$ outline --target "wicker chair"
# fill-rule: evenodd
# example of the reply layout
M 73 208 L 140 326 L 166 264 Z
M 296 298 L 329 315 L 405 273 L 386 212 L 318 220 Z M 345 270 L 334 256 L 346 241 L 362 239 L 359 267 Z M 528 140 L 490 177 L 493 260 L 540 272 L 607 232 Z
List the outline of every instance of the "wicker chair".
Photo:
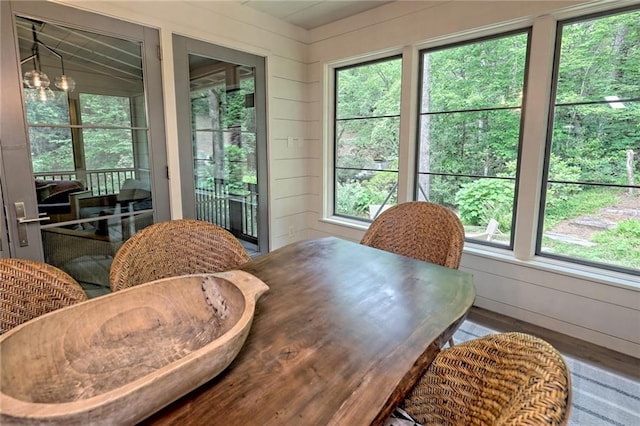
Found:
M 3 258 L 0 262 L 0 335 L 21 324 L 49 312 L 87 300 L 87 296 L 83 289 L 70 275 L 51 265 L 41 262 L 25 259 Z
M 110 286 L 112 291 L 116 291 L 150 281 L 180 275 L 218 272 L 235 268 L 250 260 L 248 253 L 239 241 L 228 231 L 214 224 L 198 220 L 179 219 L 156 223 L 145 228 L 135 234 L 122 245 L 117 251 L 110 268 Z
M 445 349 L 437 356 L 400 406 L 420 424 L 455 425 L 467 424 L 500 426 L 507 425 L 565 425 L 568 421 L 571 403 L 571 383 L 569 370 L 563 358 L 550 344 L 536 337 L 521 333 L 502 333 L 483 337 Z
M 420 201 L 415 201 L 396 205 L 381 213 L 373 222 L 362 238 L 361 244 L 451 268 L 458 269 L 464 243 L 464 229 L 461 222 L 454 212 L 444 206 L 433 203 Z

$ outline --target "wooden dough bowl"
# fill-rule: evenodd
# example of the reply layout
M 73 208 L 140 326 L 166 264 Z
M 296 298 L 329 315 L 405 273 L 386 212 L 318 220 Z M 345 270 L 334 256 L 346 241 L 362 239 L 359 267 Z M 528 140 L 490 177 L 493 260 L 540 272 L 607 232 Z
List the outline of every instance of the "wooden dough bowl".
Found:
M 261 280 L 242 270 L 221 273 L 194 275 L 163 279 L 133 287 L 52 312 L 25 323 L 0 336 L 0 424 L 132 424 L 141 420 L 222 372 L 238 354 L 248 335 L 258 299 L 268 288 Z

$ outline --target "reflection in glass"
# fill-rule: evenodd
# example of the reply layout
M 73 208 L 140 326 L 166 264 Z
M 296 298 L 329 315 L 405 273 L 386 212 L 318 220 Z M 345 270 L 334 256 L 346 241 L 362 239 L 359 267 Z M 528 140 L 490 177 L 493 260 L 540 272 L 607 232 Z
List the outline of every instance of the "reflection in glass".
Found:
M 64 58 L 63 76 L 72 74 L 76 91 L 63 91 L 71 81 L 60 78 L 46 89 L 24 87 L 24 97 L 37 201 L 40 214 L 49 218 L 41 227 L 45 260 L 69 273 L 81 283 L 90 296 L 108 292 L 108 271 L 113 256 L 122 243 L 134 233 L 153 222 L 152 196 L 142 61 L 141 43 L 98 34 L 52 23 L 17 17 L 16 28 L 21 58 L 28 56 L 32 48 L 32 31 L 36 32 L 37 39 L 54 47 Z M 60 75 L 61 58 L 42 51 L 38 58 L 41 71 L 50 75 Z M 22 64 L 23 77 L 29 77 L 33 65 L 28 60 Z
M 258 212 L 255 93 L 255 69 L 249 66 L 235 64 L 201 56 L 189 54 L 192 133 L 193 139 L 196 215 L 198 219 L 214 223 L 228 230 L 251 249 L 257 249 L 258 235 Z

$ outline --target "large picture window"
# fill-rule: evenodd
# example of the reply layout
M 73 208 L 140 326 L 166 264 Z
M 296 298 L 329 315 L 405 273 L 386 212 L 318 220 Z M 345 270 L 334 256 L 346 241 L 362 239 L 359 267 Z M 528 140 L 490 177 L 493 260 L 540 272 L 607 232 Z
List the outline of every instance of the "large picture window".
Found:
M 420 97 L 416 187 L 416 199 L 429 201 L 445 205 L 457 212 L 464 225 L 466 238 L 511 246 L 519 147 L 521 136 L 521 121 L 529 32 L 519 32 L 433 49 L 421 51 Z
M 539 260 L 581 270 L 640 274 L 640 36 L 640 9 L 638 5 L 561 20 L 535 19 L 530 27 L 514 28 L 490 35 L 482 29 L 474 39 L 465 34 L 453 42 L 419 50 L 416 68 L 402 70 L 401 56 L 335 68 L 334 165 L 333 215 L 363 222 L 372 220 L 388 207 L 411 199 L 438 203 L 452 209 L 463 222 L 466 242 L 510 251 L 521 261 Z M 416 120 L 400 115 L 400 81 L 413 79 L 417 79 Z M 415 143 L 399 131 L 400 124 L 415 127 Z M 401 113 L 408 113 L 407 102 Z
M 401 79 L 402 63 L 400 56 L 387 59 L 341 68 L 335 70 L 335 86 L 336 94 L 334 140 L 335 144 L 334 215 L 370 220 L 376 217 L 384 208 L 397 203 Z
M 557 32 L 556 63 L 554 73 L 554 95 L 548 136 L 542 210 L 537 248 L 537 254 L 617 269 L 639 271 L 640 264 L 640 136 L 640 10 L 634 10 L 607 16 L 590 17 L 559 23 Z

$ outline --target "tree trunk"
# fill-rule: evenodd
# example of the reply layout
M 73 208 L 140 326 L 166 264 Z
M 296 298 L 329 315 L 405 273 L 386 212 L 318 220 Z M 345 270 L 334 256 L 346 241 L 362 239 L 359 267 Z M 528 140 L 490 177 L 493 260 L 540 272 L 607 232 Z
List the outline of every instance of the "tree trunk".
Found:
M 220 101 L 218 96 L 214 89 L 209 89 L 209 114 L 212 133 L 212 137 L 214 169 L 214 177 L 220 179 L 224 179 L 224 138 L 221 129 L 221 122 Z
M 633 162 L 634 152 L 631 148 L 626 151 L 626 164 L 628 179 L 628 184 L 632 186 L 634 185 L 634 175 Z M 629 191 L 629 195 L 633 196 L 634 192 L 634 188 L 630 186 Z
M 430 167 L 430 136 L 429 132 L 430 124 L 430 116 L 421 114 L 429 111 L 430 97 L 430 63 L 428 55 L 424 55 L 422 89 L 422 95 L 420 121 L 420 127 L 419 168 L 418 172 L 422 172 L 429 171 Z M 418 178 L 417 199 L 422 201 L 421 194 L 427 202 L 430 197 L 430 175 L 419 173 Z

